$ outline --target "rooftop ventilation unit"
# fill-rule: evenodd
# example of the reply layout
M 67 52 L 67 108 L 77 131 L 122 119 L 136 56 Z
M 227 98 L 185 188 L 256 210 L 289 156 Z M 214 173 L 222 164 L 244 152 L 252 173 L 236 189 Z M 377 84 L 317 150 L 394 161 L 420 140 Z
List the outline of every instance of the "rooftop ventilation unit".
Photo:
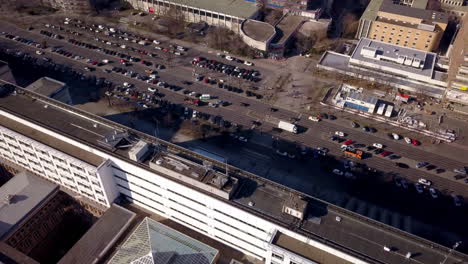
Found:
M 422 60 L 418 59 L 415 58 L 412 64 L 412 66 L 416 68 L 420 68 L 421 62 L 421 61 Z
M 14 195 L 9 194 L 5 196 L 4 201 L 5 204 L 10 205 L 13 201 Z
M 132 147 L 128 153 L 130 159 L 134 161 L 142 161 L 148 152 L 149 146 L 149 144 L 141 140 L 140 141 L 139 141 Z
M 411 66 L 413 61 L 413 58 L 409 57 L 406 57 L 405 62 L 404 60 L 404 65 L 409 66 Z
M 397 61 L 397 63 L 402 64 L 403 64 L 406 58 L 406 56 L 400 55 L 399 54 Z

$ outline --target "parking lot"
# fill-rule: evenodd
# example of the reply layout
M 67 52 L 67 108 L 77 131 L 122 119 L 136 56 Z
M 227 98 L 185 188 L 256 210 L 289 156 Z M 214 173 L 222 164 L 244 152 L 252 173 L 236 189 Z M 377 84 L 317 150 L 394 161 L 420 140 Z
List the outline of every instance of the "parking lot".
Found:
M 322 113 L 320 122 L 316 122 L 303 115 L 278 107 L 273 107 L 262 99 L 262 86 L 274 73 L 262 67 L 246 65 L 244 60 L 228 60 L 224 54 L 205 54 L 169 43 L 156 44 L 155 39 L 144 40 L 146 44 L 140 44 L 141 39 L 129 33 L 114 37 L 98 32 L 76 27 L 71 23 L 55 28 L 40 25 L 28 31 L 5 25 L 0 26 L 0 31 L 6 32 L 0 38 L 3 48 L 13 50 L 21 50 L 30 54 L 27 58 L 34 62 L 60 68 L 63 73 L 102 88 L 97 93 L 112 104 L 124 103 L 133 105 L 138 111 L 151 110 L 174 113 L 183 119 L 206 123 L 220 131 L 226 131 L 231 143 L 224 156 L 238 156 L 237 149 L 260 161 L 254 165 L 250 164 L 250 170 L 255 170 L 258 164 L 265 164 L 256 173 L 313 195 L 320 195 L 339 204 L 336 191 L 324 193 L 317 189 L 317 183 L 327 177 L 331 179 L 324 184 L 331 189 L 334 184 L 346 185 L 349 181 L 354 183 L 348 188 L 336 187 L 336 190 L 348 192 L 384 206 L 394 209 L 400 208 L 377 196 L 355 186 L 369 183 L 369 177 L 379 177 L 370 181 L 376 184 L 380 182 L 394 182 L 388 193 L 394 192 L 418 202 L 436 201 L 445 207 L 450 203 L 448 214 L 458 212 L 454 195 L 468 196 L 465 181 L 455 178 L 462 173 L 453 171 L 464 166 L 459 150 L 450 151 L 446 154 L 432 151 L 433 146 L 407 144 L 402 136 L 399 141 L 389 137 L 378 126 L 356 120 L 360 127 L 353 128 L 346 114 L 331 110 L 326 110 L 328 118 Z M 301 133 L 296 134 L 276 128 L 279 120 L 291 121 L 301 128 Z M 347 144 L 365 153 L 362 159 L 347 155 L 342 150 L 342 144 L 350 140 L 354 142 Z M 426 215 L 427 211 L 415 212 L 408 211 L 409 215 Z M 273 153 L 259 157 L 258 153 L 270 153 L 265 147 L 274 148 Z M 235 166 L 243 164 L 234 157 L 230 160 Z M 429 162 L 424 167 L 416 168 L 417 164 L 422 161 Z M 311 171 L 321 176 L 306 178 Z M 371 148 L 375 143 L 381 144 L 382 148 Z M 337 156 L 338 160 L 322 157 Z M 127 36 L 136 41 L 125 40 Z M 344 136 L 334 134 L 342 131 Z M 336 135 L 339 140 L 331 140 Z M 368 126 L 368 132 L 362 129 Z

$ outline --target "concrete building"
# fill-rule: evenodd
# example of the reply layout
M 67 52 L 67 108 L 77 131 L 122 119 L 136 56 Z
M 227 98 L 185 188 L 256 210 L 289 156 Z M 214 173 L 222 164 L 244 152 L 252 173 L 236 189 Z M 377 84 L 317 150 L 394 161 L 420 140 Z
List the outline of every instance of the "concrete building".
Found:
M 461 104 L 468 105 L 468 17 L 464 17 L 462 21 L 461 25 L 457 33 L 456 38 L 451 49 L 451 56 L 449 57 L 448 86 L 448 90 L 446 96 L 447 101 Z
M 289 13 L 289 14 L 307 17 L 313 19 L 318 19 L 322 12 L 322 8 L 326 6 L 327 1 L 307 0 L 268 0 L 264 2 L 266 2 L 266 6 L 271 8 L 280 9 L 285 13 Z M 256 0 L 244 0 L 246 1 L 256 3 L 260 2 Z
M 224 27 L 236 32 L 239 32 L 240 25 L 245 19 L 254 18 L 258 15 L 258 7 L 253 3 L 247 2 L 243 0 L 219 0 L 215 1 L 205 0 L 126 0 L 135 8 L 147 12 L 162 15 L 172 12 L 182 16 L 187 22 L 206 22 L 208 25 Z
M 26 87 L 29 90 L 43 95 L 61 102 L 68 104 L 72 104 L 71 96 L 70 95 L 69 90 L 66 84 L 64 83 L 48 77 L 42 77 Z
M 368 112 L 373 114 L 377 105 L 378 99 L 375 97 L 362 93 L 350 92 L 345 99 L 344 107 L 345 106 L 346 107 L 353 108 L 358 110 Z
M 15 231 L 19 229 L 45 205 L 51 200 L 58 191 L 58 186 L 25 172 L 21 172 L 15 176 L 2 186 L 0 188 L 1 201 L 0 208 L 0 240 L 7 240 Z
M 60 260 L 57 264 L 92 264 L 104 261 L 106 256 L 117 241 L 129 227 L 132 222 L 136 217 L 136 214 L 126 209 L 115 204 L 113 204 L 99 219 Z
M 468 256 L 433 242 L 423 239 L 403 230 L 401 226 L 388 224 L 312 197 L 305 194 L 178 146 L 18 87 L 15 94 L 0 97 L 0 156 L 44 178 L 58 183 L 63 188 L 80 195 L 86 195 L 95 203 L 109 205 L 118 196 L 150 211 L 162 216 L 267 263 L 352 263 L 356 264 L 373 263 L 399 264 L 407 262 L 429 263 L 440 262 L 448 256 L 447 263 L 468 262 Z M 137 160 L 130 159 L 129 152 L 141 140 L 149 145 L 147 155 L 135 155 Z M 152 255 L 147 255 L 143 260 L 151 264 Z M 398 252 L 394 252 L 385 248 L 398 248 Z M 52 168 L 56 171 L 52 173 L 45 167 Z M 77 164 L 81 165 L 82 171 L 76 168 Z
M 241 25 L 240 36 L 246 44 L 258 50 L 266 52 L 267 56 L 274 58 L 282 58 L 291 40 L 294 35 L 306 20 L 304 17 L 286 15 L 274 25 L 259 21 L 250 19 L 244 21 Z
M 326 52 L 319 61 L 318 67 L 328 70 L 335 71 L 384 84 L 417 93 L 423 93 L 438 98 L 442 98 L 445 94 L 447 82 L 447 74 L 437 70 L 436 66 L 437 60 L 437 54 L 420 50 L 398 46 L 366 38 L 362 38 L 358 43 L 355 49 L 350 56 L 345 55 L 332 52 Z
M 372 0 L 361 18 L 356 36 L 359 39 L 363 37 L 381 41 L 392 44 L 427 51 L 432 51 L 437 49 L 448 23 L 448 16 L 441 12 L 411 7 L 403 5 L 395 4 L 389 0 Z
M 366 112 L 370 113 L 374 113 L 379 101 L 376 97 L 364 92 L 363 88 L 357 88 L 353 86 L 346 84 L 342 84 L 341 87 L 333 97 L 332 100 L 333 104 L 337 106 L 342 108 L 347 107 Z
M 463 18 L 467 16 L 468 10 L 468 2 L 465 0 L 440 0 L 442 10 L 449 16 L 450 20 L 457 22 L 461 21 Z
M 185 263 L 212 264 L 216 263 L 219 254 L 218 250 L 187 236 L 156 221 L 146 217 L 126 240 L 117 252 L 113 255 L 108 264 L 146 263 L 163 263 L 170 264 Z

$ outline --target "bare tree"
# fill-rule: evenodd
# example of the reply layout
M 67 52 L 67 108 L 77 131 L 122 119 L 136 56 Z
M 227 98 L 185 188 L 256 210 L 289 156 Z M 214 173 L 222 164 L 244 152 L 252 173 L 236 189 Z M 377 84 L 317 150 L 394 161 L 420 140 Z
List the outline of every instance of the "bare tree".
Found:
M 354 38 L 355 35 L 357 31 L 359 24 L 359 19 L 357 16 L 353 14 L 348 12 L 343 17 L 342 22 L 343 28 L 343 32 L 342 36 L 345 38 Z

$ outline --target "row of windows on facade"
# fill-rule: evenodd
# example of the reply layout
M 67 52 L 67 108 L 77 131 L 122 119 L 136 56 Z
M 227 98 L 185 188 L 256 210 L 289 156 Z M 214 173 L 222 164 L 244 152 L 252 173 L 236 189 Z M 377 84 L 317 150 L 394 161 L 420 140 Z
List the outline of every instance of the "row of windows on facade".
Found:
M 57 174 L 57 171 L 51 169 L 47 167 L 43 168 L 50 172 L 46 173 L 44 171 L 37 168 L 17 158 L 15 161 L 14 157 L 4 153 L 2 155 L 12 161 L 17 163 L 21 165 L 26 169 L 30 169 L 40 175 L 47 176 L 53 179 L 53 181 L 58 183 L 62 185 L 62 184 L 75 191 L 78 191 L 76 186 L 68 183 L 64 183 L 61 179 L 65 179 L 71 182 L 75 183 L 74 179 L 63 174 Z M 96 197 L 99 201 L 105 204 L 104 194 L 102 190 L 98 189 L 95 187 L 94 192 L 103 197 Z M 83 190 L 79 191 L 84 194 L 93 199 L 95 199 L 94 194 L 88 192 Z M 83 184 L 79 182 L 77 184 L 93 192 L 93 189 L 88 185 Z M 90 181 L 98 187 L 101 187 L 99 183 L 95 181 Z
M 161 186 L 156 184 L 153 182 L 146 180 L 146 179 L 130 173 L 123 170 L 114 166 L 112 166 L 112 168 L 122 173 L 124 173 L 143 181 L 151 186 L 155 187 L 155 189 L 161 189 Z M 267 231 L 255 225 L 253 225 L 240 219 L 236 218 L 233 216 L 225 213 L 216 209 L 214 210 L 229 217 L 234 218 L 239 221 L 262 232 L 267 232 Z M 206 207 L 207 205 L 182 194 L 179 193 L 169 189 L 165 189 L 168 191 L 184 198 L 191 201 Z M 150 190 L 144 187 L 140 187 L 142 186 L 134 183 L 135 182 L 130 182 L 129 180 L 119 176 L 114 173 L 114 177 L 123 181 L 128 182 L 153 193 L 154 194 L 154 190 Z M 155 193 L 155 194 L 160 195 L 156 193 Z
M 54 160 L 65 165 L 68 165 L 73 168 L 79 171 L 86 173 L 86 170 L 83 168 L 70 162 L 71 163 L 67 163 L 67 161 L 54 155 L 50 155 L 47 151 L 34 147 L 34 148 L 29 144 L 20 140 L 17 140 L 13 137 L 7 134 L 3 134 L 4 137 L 18 143 L 26 148 L 26 149 L 22 149 L 17 145 L 11 142 L 6 142 L 8 146 L 18 150 L 22 150 L 24 153 L 29 155 L 29 156 L 37 158 L 36 154 L 33 153 L 28 150 L 27 149 L 34 150 L 42 155 L 46 156 L 47 157 L 51 156 Z M 40 157 L 41 160 L 48 163 L 52 164 L 53 163 L 48 160 Z M 90 175 L 95 176 L 95 173 L 91 172 L 89 172 Z M 5 143 L 5 141 L 3 141 L 0 137 L 0 143 Z M 68 169 L 61 167 L 65 170 L 67 170 Z
M 230 245 L 236 248 L 239 248 L 245 251 L 254 256 L 256 256 L 261 259 L 265 258 L 260 255 L 255 253 L 248 249 L 242 246 L 237 243 L 235 243 L 228 241 L 222 237 L 215 234 L 214 236 L 218 239 L 224 242 L 225 244 Z M 123 196 L 127 198 L 132 202 L 136 202 L 145 206 L 149 208 L 155 212 L 165 216 L 165 213 L 150 205 L 140 200 L 128 195 L 122 193 Z M 171 215 L 171 218 L 176 220 L 191 228 L 199 231 L 199 232 L 207 234 L 207 230 L 200 228 L 200 227 L 186 221 L 175 215 Z M 254 246 L 256 246 L 235 236 L 231 233 L 228 233 L 220 229 L 215 227 L 215 229 L 223 233 L 228 236 L 233 237 L 239 240 Z M 186 217 L 193 219 L 192 217 L 175 209 L 171 208 L 170 209 L 178 212 Z M 146 198 L 149 199 L 151 198 Z
M 401 44 L 400 43 L 400 39 L 397 39 L 396 42 L 397 45 Z M 408 46 L 408 41 L 406 40 L 403 45 L 406 46 Z M 380 41 L 384 41 L 385 37 L 383 36 L 382 35 Z M 414 41 L 412 44 L 413 48 L 414 47 L 417 45 Z M 373 38 L 375 40 L 377 39 L 377 35 L 374 35 Z M 427 48 L 429 48 L 429 45 L 426 44 L 424 47 Z M 392 42 L 392 38 L 389 38 L 388 41 Z M 417 39 L 418 38 L 414 39 L 416 41 Z M 426 42 L 430 42 L 429 40 Z
M 146 2 L 151 3 L 154 5 L 169 8 L 174 8 L 178 10 L 195 14 L 203 16 L 211 17 L 215 19 L 225 20 L 230 22 L 231 21 L 234 23 L 240 23 L 244 20 L 232 17 L 219 14 L 200 10 L 200 9 L 183 6 L 172 4 L 173 3 L 162 2 L 155 0 L 140 0 Z
M 150 190 L 140 185 L 133 182 L 130 182 L 116 175 L 113 175 L 117 178 L 127 182 L 149 192 L 158 196 L 163 197 L 159 194 L 154 192 L 154 190 Z M 206 207 L 206 205 L 188 197 L 172 190 L 168 189 L 166 190 L 176 195 L 184 198 L 188 200 Z M 241 222 L 253 228 L 263 232 L 267 232 L 266 231 L 256 226 L 242 220 L 235 218 L 236 220 Z M 190 210 L 192 210 L 202 215 L 207 216 L 206 213 L 197 210 L 191 207 L 187 207 L 186 205 L 181 205 L 185 207 L 186 207 Z M 216 211 L 224 215 L 229 217 L 234 218 L 233 216 L 229 215 L 215 209 L 215 211 Z M 126 187 L 120 184 L 117 184 L 120 186 L 130 191 L 134 191 L 127 187 Z M 180 203 L 175 200 L 170 198 L 168 198 L 171 202 Z M 247 232 L 250 235 L 254 236 L 256 235 L 251 234 Z M 147 197 L 141 194 L 139 194 L 139 195 L 140 195 Z M 154 200 L 150 198 L 147 199 L 150 199 L 154 201 Z
M 461 6 L 463 5 L 463 1 L 453 1 L 443 0 L 442 2 L 449 5 L 456 6 Z
M 197 218 L 190 214 L 181 211 L 174 208 L 170 206 L 165 205 L 160 201 L 155 200 L 145 195 L 134 190 L 130 190 L 130 188 L 121 184 L 117 184 L 117 186 L 129 192 L 142 197 L 161 206 L 168 208 L 181 214 L 185 216 L 198 223 L 207 224 L 202 222 Z M 215 216 L 213 219 L 240 232 L 264 242 L 268 242 L 266 240 L 256 236 L 256 235 L 250 233 L 243 229 L 239 229 L 239 228 L 225 222 Z M 172 202 L 182 207 L 187 209 L 189 211 L 193 211 L 208 217 L 206 214 L 195 209 L 170 198 L 167 199 Z M 239 219 L 235 218 L 220 211 L 215 209 L 215 211 L 221 214 L 228 216 L 229 218 L 233 218 L 238 221 L 242 223 L 258 229 L 259 228 Z M 252 243 L 236 236 L 229 234 L 235 237 L 240 240 L 248 244 L 261 250 L 263 249 Z M 154 194 L 158 196 L 158 197 L 162 197 L 160 194 L 152 192 Z M 172 192 L 178 195 L 178 193 Z M 266 231 L 259 229 L 264 232 Z
M 407 30 L 406 34 L 412 34 L 412 31 L 411 30 Z M 433 36 L 433 34 L 428 34 L 427 36 L 430 38 L 434 37 Z M 420 32 L 416 31 L 415 33 L 416 35 L 420 35 Z M 402 29 L 399 30 L 400 34 L 401 33 L 405 31 Z M 384 30 L 381 32 L 384 34 L 387 32 Z M 397 29 L 393 28 L 390 30 L 394 31 Z M 381 26 L 377 24 L 376 27 L 378 28 Z M 375 29 L 376 32 L 380 31 L 378 30 L 380 29 Z M 384 28 L 384 29 L 388 29 L 386 25 Z M 389 33 L 392 35 L 395 33 L 391 32 Z M 398 35 L 401 36 L 401 35 L 402 34 Z
M 42 164 L 37 160 L 37 156 L 33 153 L 23 149 L 24 155 L 25 154 L 30 157 L 27 158 L 23 155 L 22 154 L 15 151 L 11 151 L 15 154 L 15 156 L 18 162 L 24 166 L 29 167 L 29 166 L 25 161 L 29 162 L 29 163 L 41 168 L 42 170 L 42 167 L 50 172 L 57 174 L 56 169 L 52 169 L 47 166 L 42 166 Z M 42 157 L 39 157 L 39 160 L 46 164 L 50 164 L 53 168 L 54 166 L 58 169 L 68 174 L 72 174 L 71 173 L 69 169 L 57 164 L 53 164 L 51 161 L 46 159 Z M 79 173 L 75 172 L 73 172 L 74 175 L 84 180 L 88 181 L 87 177 Z M 37 172 L 41 172 L 43 171 L 35 167 L 31 167 Z M 1 145 L 0 144 L 0 148 L 6 151 L 11 152 L 6 148 Z M 16 146 L 12 146 L 9 142 L 8 145 L 14 149 L 19 150 Z M 13 160 L 12 156 L 7 155 L 7 157 L 9 157 Z M 76 165 L 71 166 L 74 167 L 72 166 L 77 167 Z M 99 186 L 100 186 L 98 182 L 97 184 Z M 70 166 L 72 165 L 70 162 Z

